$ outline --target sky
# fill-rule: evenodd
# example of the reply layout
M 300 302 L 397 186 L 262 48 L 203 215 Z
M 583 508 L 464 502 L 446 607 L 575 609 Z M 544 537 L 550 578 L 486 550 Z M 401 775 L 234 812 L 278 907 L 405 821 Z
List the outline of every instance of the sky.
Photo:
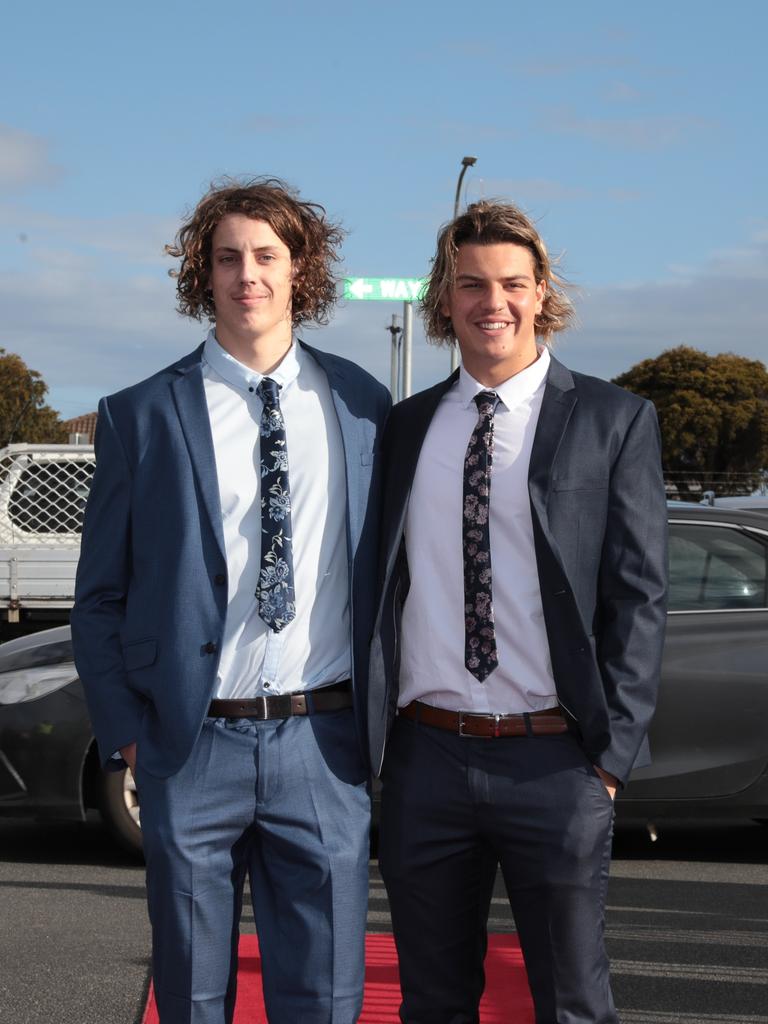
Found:
M 0 71 L 0 347 L 18 354 L 49 383 L 49 402 L 66 419 L 95 409 L 99 397 L 148 376 L 200 344 L 208 325 L 179 317 L 164 247 L 213 179 L 223 176 L 278 175 L 325 209 L 348 230 L 341 276 L 422 277 L 428 270 L 438 228 L 451 217 L 462 156 L 478 158 L 464 179 L 461 204 L 492 196 L 515 201 L 532 217 L 572 288 L 579 324 L 557 339 L 555 351 L 571 368 L 608 379 L 676 344 L 768 359 L 768 226 L 766 129 L 768 5 L 760 0 L 733 0 L 728 5 L 686 0 L 624 4 L 596 2 L 363 2 L 145 2 L 120 5 L 85 2 L 20 4 L 4 6 Z M 341 302 L 329 327 L 300 332 L 311 344 L 352 358 L 389 383 L 391 316 L 402 314 L 402 302 Z M 449 355 L 425 342 L 419 318 L 415 318 L 413 388 L 427 387 L 449 372 Z

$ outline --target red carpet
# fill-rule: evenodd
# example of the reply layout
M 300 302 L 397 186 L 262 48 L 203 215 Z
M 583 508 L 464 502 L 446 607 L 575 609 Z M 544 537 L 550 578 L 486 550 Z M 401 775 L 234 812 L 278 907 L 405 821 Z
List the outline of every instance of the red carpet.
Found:
M 489 936 L 489 947 L 486 959 L 486 990 L 481 1003 L 481 1024 L 506 1024 L 513 1020 L 518 1024 L 533 1024 L 534 1016 L 520 949 L 515 934 L 498 934 Z M 397 1013 L 400 1001 L 394 944 L 391 934 L 371 934 L 366 936 L 366 976 L 364 1005 L 359 1024 L 399 1024 Z M 244 935 L 240 941 L 240 961 L 238 983 L 238 998 L 233 1024 L 266 1024 L 261 988 L 259 951 L 255 935 Z M 151 986 L 142 1024 L 158 1024 L 158 1016 Z

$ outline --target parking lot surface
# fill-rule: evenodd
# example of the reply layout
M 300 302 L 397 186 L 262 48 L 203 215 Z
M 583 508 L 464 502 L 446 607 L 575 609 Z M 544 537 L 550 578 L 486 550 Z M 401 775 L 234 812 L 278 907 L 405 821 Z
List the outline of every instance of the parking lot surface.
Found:
M 607 938 L 613 965 L 614 990 L 623 1024 L 768 1024 L 768 828 L 746 823 L 705 828 L 679 824 L 660 827 L 659 841 L 652 844 L 643 828 L 623 827 L 617 833 L 608 903 Z M 149 976 L 149 929 L 145 910 L 143 868 L 114 848 L 97 823 L 49 825 L 0 820 L 0 884 L 3 927 L 0 931 L 0 1017 L 5 1024 L 140 1024 Z M 371 931 L 389 931 L 389 918 L 383 885 L 372 861 L 369 922 Z M 505 932 L 514 928 L 499 879 L 491 911 L 490 930 Z M 244 912 L 243 931 L 253 931 L 252 914 Z

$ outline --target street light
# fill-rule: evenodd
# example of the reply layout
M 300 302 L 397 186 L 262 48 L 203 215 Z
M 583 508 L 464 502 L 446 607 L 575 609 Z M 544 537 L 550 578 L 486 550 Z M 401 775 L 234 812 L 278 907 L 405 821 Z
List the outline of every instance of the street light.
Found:
M 457 184 L 455 197 L 454 210 L 454 219 L 458 218 L 461 188 L 465 174 L 468 168 L 476 164 L 477 158 L 470 156 L 464 156 L 462 159 L 462 165 Z M 458 347 L 455 340 L 451 345 L 451 372 L 454 372 L 458 366 L 459 358 Z
M 462 157 L 462 168 L 458 180 L 456 190 L 454 208 L 454 219 L 458 216 L 459 210 L 461 186 L 467 169 L 476 164 L 477 158 L 469 156 Z

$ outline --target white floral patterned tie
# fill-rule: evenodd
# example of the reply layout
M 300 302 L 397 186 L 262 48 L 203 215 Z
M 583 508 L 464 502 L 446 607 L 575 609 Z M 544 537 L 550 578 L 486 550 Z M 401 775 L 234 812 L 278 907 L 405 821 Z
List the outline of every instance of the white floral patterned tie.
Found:
M 465 665 L 469 672 L 482 683 L 498 664 L 492 595 L 492 580 L 489 523 L 491 476 L 493 453 L 494 415 L 499 399 L 494 391 L 482 391 L 475 396 L 479 417 L 469 442 L 464 465 L 463 498 L 463 542 L 465 618 Z
M 260 575 L 256 592 L 260 617 L 274 632 L 278 632 L 296 617 L 292 550 L 291 504 L 288 476 L 288 458 L 285 425 L 279 402 L 280 384 L 265 376 L 257 387 L 257 393 L 263 404 L 260 428 L 261 490 L 261 512 L 262 518 Z

